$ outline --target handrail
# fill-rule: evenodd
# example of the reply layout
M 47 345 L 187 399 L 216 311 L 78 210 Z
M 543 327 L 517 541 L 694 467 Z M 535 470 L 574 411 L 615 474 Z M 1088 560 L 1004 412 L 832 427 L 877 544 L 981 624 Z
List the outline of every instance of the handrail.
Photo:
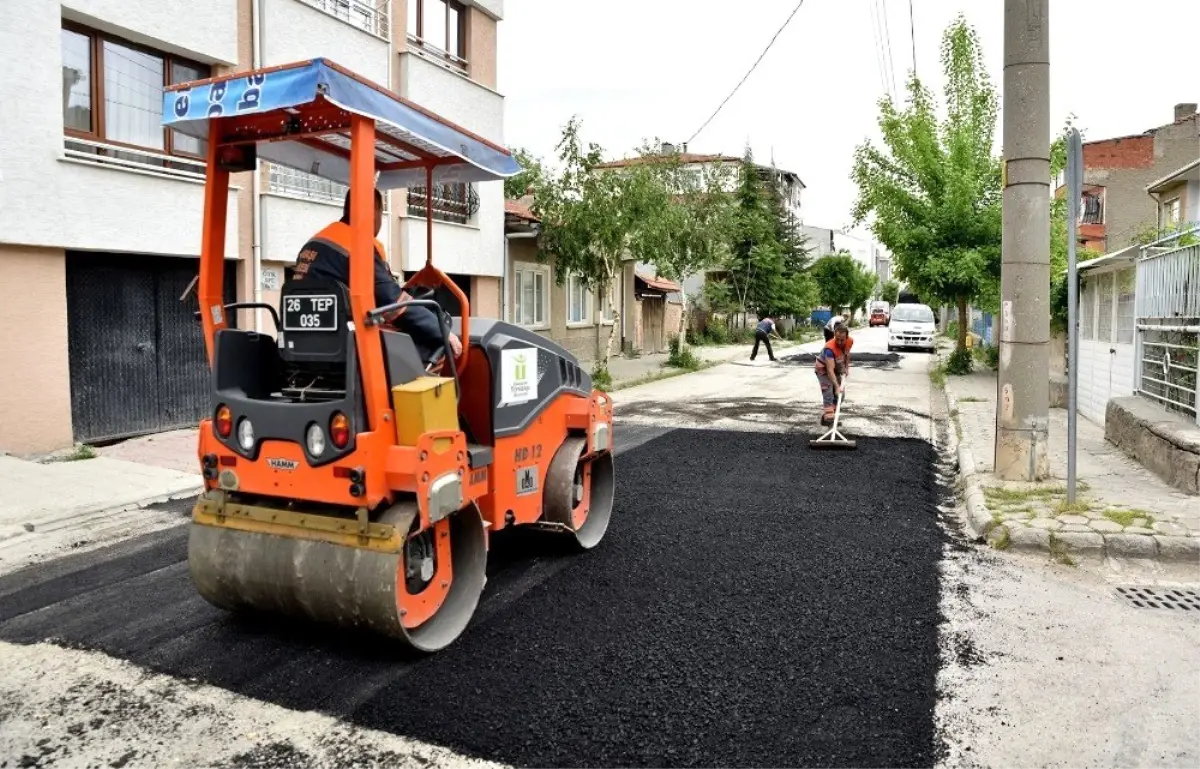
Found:
M 427 299 L 403 299 L 396 302 L 380 306 L 368 311 L 364 320 L 365 324 L 369 326 L 375 326 L 383 324 L 386 316 L 391 314 L 397 310 L 412 306 L 424 306 L 433 310 L 442 336 L 445 359 L 449 362 L 451 373 L 456 385 L 456 402 L 460 402 L 462 394 L 459 372 L 449 338 L 449 332 L 441 316 L 444 312 L 441 307 L 436 301 Z M 463 352 L 465 357 L 468 343 L 463 341 Z
M 273 305 L 259 302 L 236 302 L 224 305 L 224 310 L 235 309 L 265 309 L 270 313 L 277 332 L 281 330 L 281 322 L 276 309 Z M 201 312 L 197 310 L 193 314 L 197 320 L 201 320 Z

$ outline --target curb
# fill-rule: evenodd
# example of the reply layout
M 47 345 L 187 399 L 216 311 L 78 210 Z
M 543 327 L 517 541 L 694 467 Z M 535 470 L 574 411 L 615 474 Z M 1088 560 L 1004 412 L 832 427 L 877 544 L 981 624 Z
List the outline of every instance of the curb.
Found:
M 1011 550 L 1043 553 L 1061 560 L 1064 554 L 1102 559 L 1110 557 L 1200 565 L 1200 536 L 1152 534 L 1105 533 L 1093 531 L 1061 531 L 1012 526 L 995 521 L 987 504 L 982 481 L 969 445 L 964 441 L 957 441 L 958 470 L 966 515 L 965 526 L 973 540 L 980 543 L 986 542 L 995 550 Z M 957 401 L 948 388 L 943 391 L 947 400 L 948 418 L 954 423 L 958 409 Z
M 125 512 L 141 509 L 152 505 L 199 495 L 203 490 L 203 482 L 198 478 L 195 482 L 182 483 L 172 486 L 167 490 L 151 496 L 137 495 L 130 495 L 109 500 L 99 505 L 83 505 L 72 508 L 61 514 L 55 514 L 53 518 L 44 519 L 37 524 L 39 527 L 54 523 L 58 523 L 88 516 Z

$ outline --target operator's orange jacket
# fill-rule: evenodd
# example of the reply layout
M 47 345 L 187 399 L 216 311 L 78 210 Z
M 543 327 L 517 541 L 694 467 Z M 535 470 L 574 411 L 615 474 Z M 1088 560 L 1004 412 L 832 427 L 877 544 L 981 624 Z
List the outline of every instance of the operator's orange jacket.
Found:
M 844 346 L 838 344 L 836 337 L 825 343 L 815 362 L 815 368 L 818 375 L 827 375 L 826 360 L 833 359 L 835 363 L 835 369 L 840 376 L 844 372 L 846 361 L 855 341 L 848 336 Z

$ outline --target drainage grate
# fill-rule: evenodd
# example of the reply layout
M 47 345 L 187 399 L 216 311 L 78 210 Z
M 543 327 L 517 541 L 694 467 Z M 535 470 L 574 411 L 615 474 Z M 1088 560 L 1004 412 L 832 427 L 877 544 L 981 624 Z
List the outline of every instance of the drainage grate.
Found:
M 1150 587 L 1118 587 L 1116 592 L 1134 607 L 1141 608 L 1182 610 L 1195 612 L 1200 616 L 1200 591 L 1188 588 Z

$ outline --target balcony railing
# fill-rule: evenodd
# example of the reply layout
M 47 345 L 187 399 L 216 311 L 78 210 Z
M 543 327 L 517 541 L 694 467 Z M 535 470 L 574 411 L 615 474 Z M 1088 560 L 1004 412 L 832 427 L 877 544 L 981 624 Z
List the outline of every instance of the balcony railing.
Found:
M 202 160 L 157 152 L 152 150 L 108 144 L 69 136 L 64 139 L 64 156 L 73 159 L 96 164 L 192 179 L 204 179 L 205 164 Z
M 433 219 L 466 225 L 478 210 L 480 200 L 472 184 L 443 184 L 434 186 L 433 209 Z M 413 187 L 408 190 L 407 208 L 410 216 L 424 218 L 427 206 L 427 197 L 424 187 Z
M 1200 282 L 1200 244 L 1170 248 L 1172 241 L 1166 241 L 1167 251 L 1145 246 L 1137 263 L 1136 315 L 1138 372 L 1136 390 L 1139 395 L 1156 402 L 1168 410 L 1190 416 L 1200 424 L 1197 400 L 1200 396 L 1200 293 L 1194 289 Z
M 468 66 L 468 61 L 412 34 L 407 34 L 407 41 L 409 50 L 432 62 L 441 66 L 448 70 L 460 75 L 467 76 Z
M 390 0 L 303 0 L 308 4 L 330 15 L 380 38 L 390 39 Z
M 341 206 L 344 202 L 347 186 L 325 178 L 284 166 L 268 163 L 268 191 L 275 194 Z M 383 194 L 384 214 L 389 213 L 389 195 Z
M 1104 203 L 1103 196 L 1099 194 L 1095 194 L 1083 193 L 1081 200 L 1079 222 L 1083 224 L 1104 224 Z

